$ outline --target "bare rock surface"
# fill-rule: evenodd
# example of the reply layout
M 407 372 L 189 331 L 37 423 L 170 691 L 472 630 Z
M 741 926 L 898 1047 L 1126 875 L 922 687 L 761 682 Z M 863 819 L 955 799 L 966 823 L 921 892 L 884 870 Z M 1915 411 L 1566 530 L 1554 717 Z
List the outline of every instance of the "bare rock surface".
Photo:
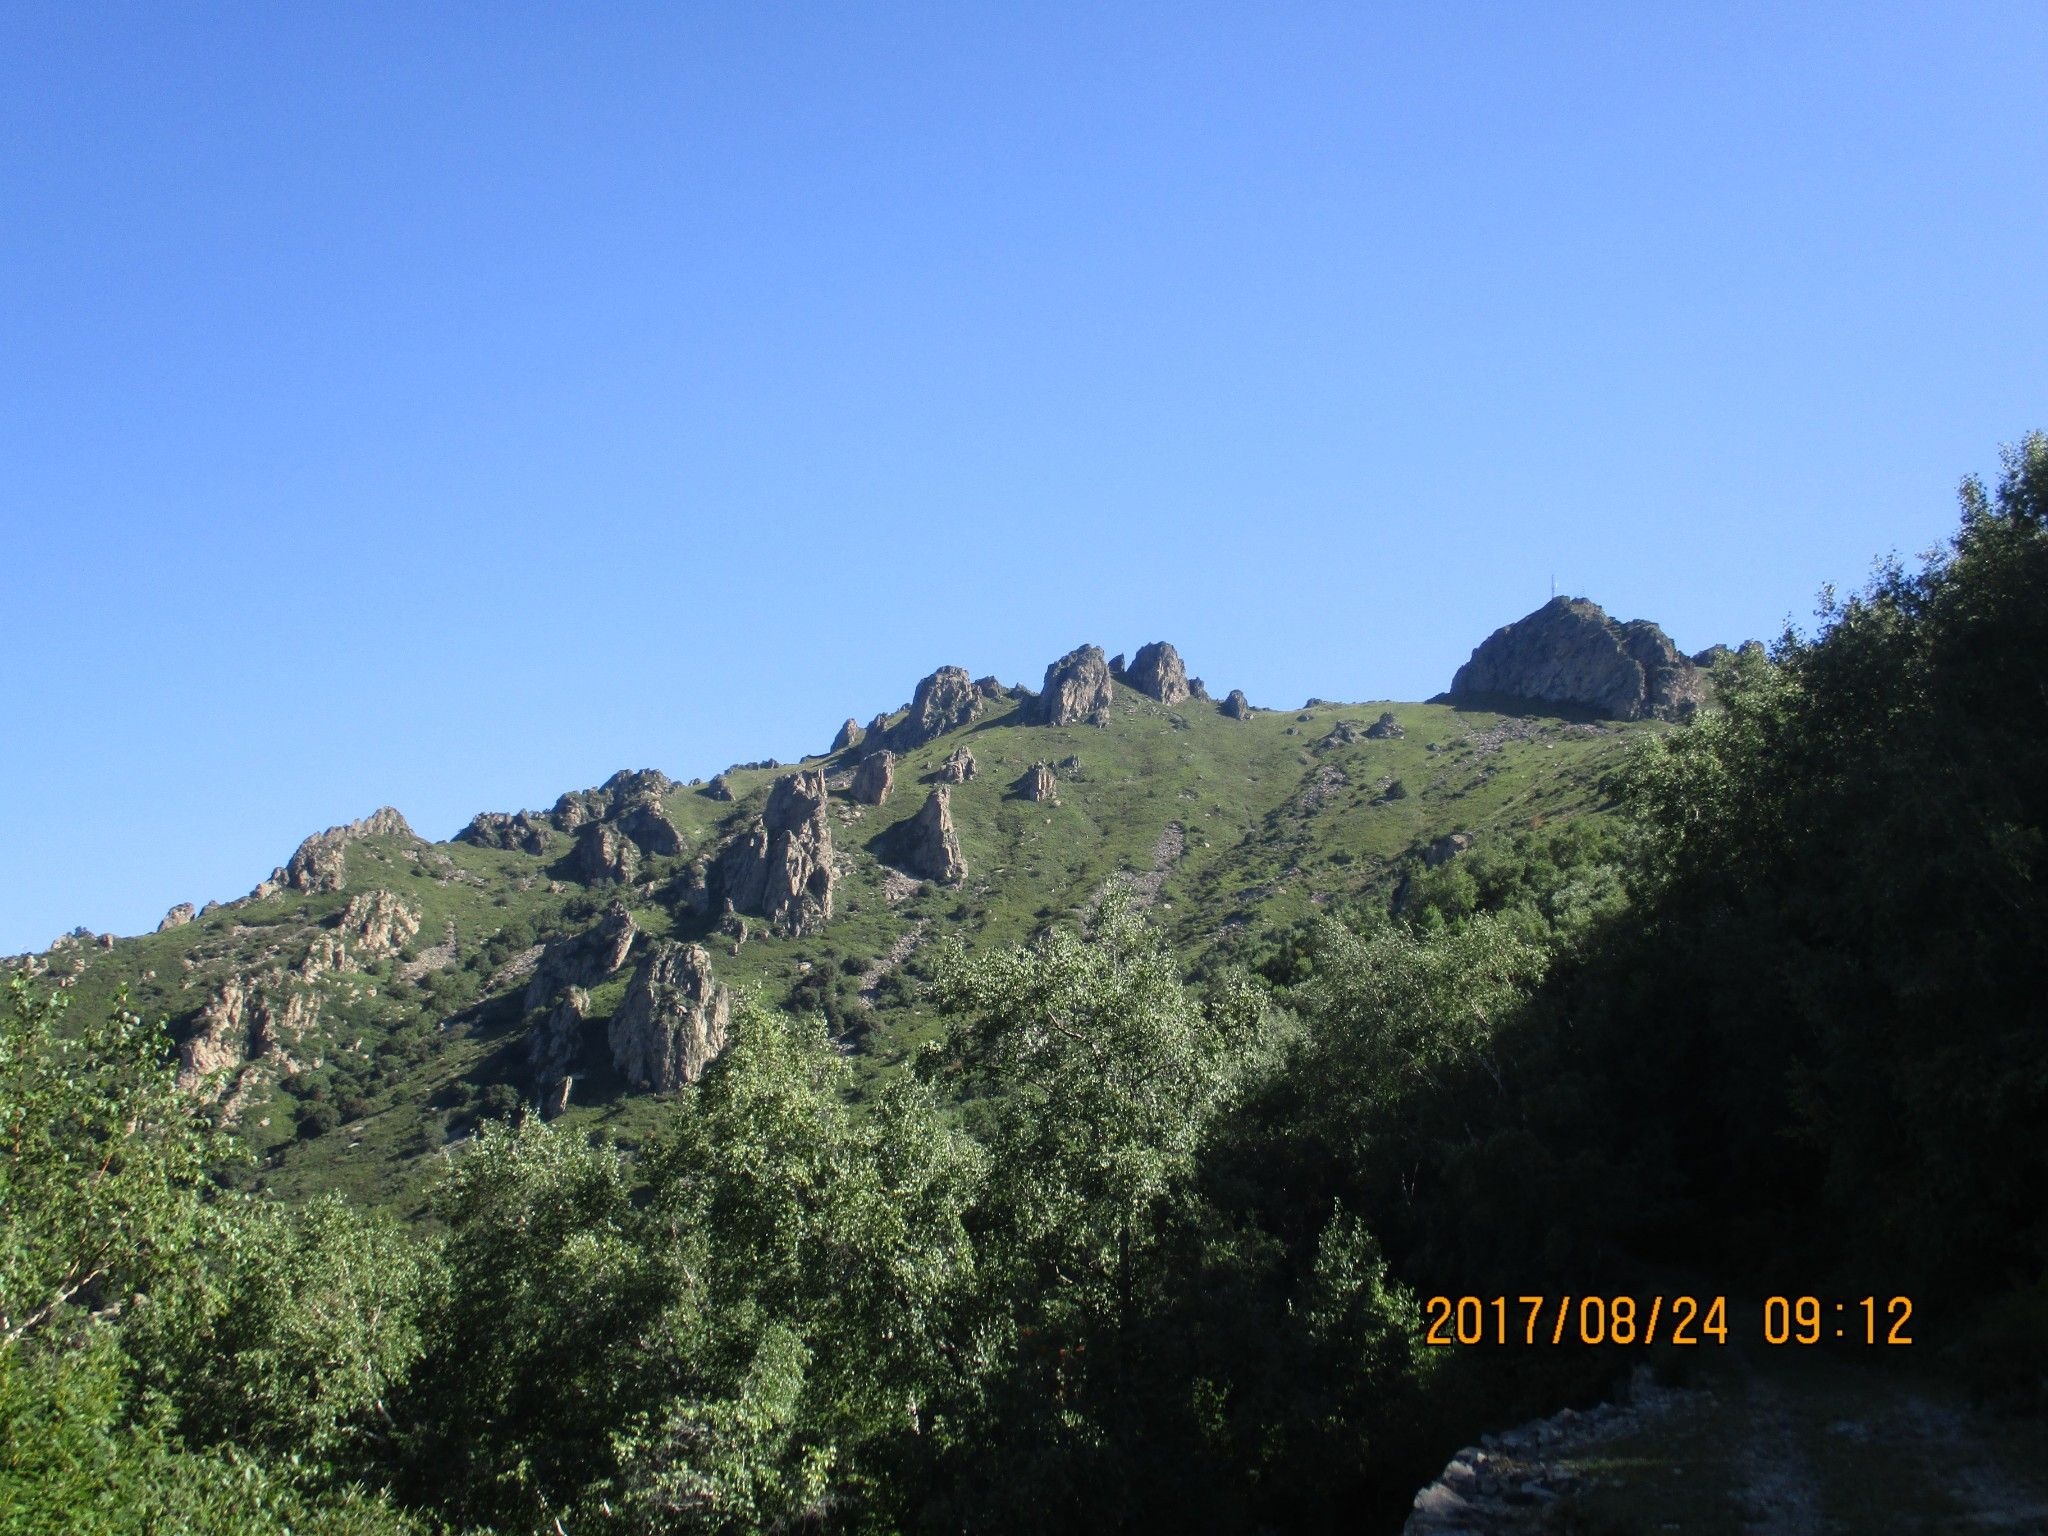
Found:
M 360 951 L 373 956 L 393 955 L 418 933 L 422 915 L 389 890 L 378 889 L 351 897 L 339 918 L 338 929 L 341 934 L 354 940 Z
M 557 801 L 548 818 L 560 830 L 573 832 L 586 823 L 616 819 L 631 807 L 658 800 L 675 788 L 674 782 L 658 770 L 644 769 L 636 771 L 620 770 L 595 789 L 565 793 Z
M 1455 703 L 1565 706 L 1615 720 L 1682 717 L 1697 707 L 1705 692 L 1696 665 L 1678 652 L 1660 627 L 1648 621 L 1617 622 L 1587 599 L 1560 597 L 1486 638 L 1454 677 L 1448 696 Z
M 973 721 L 984 711 L 987 702 L 963 667 L 943 666 L 919 682 L 905 717 L 887 732 L 887 745 L 901 755 Z M 868 747 L 873 750 L 877 744 L 871 740 Z
M 884 748 L 863 759 L 853 775 L 848 792 L 851 799 L 860 804 L 879 806 L 884 804 L 893 786 L 896 757 L 891 750 Z
M 161 933 L 183 926 L 193 921 L 196 915 L 194 906 L 190 902 L 177 904 L 169 909 L 155 931 Z
M 1219 707 L 1222 714 L 1226 717 L 1242 721 L 1250 718 L 1254 711 L 1242 689 L 1233 689 Z
M 1044 684 L 1031 711 L 1031 719 L 1039 724 L 1066 725 L 1105 719 L 1113 699 L 1111 674 L 1101 647 L 1084 644 L 1047 667 Z
M 399 811 L 387 806 L 360 820 L 327 829 L 304 840 L 285 867 L 281 883 L 306 894 L 342 891 L 346 882 L 346 848 L 351 843 L 374 836 L 397 836 L 419 841 Z
M 568 863 L 568 870 L 572 877 L 585 883 L 613 882 L 623 884 L 631 881 L 638 866 L 638 850 L 632 841 L 615 825 L 604 822 L 587 822 L 580 826 Z
M 504 850 L 515 850 L 537 855 L 545 852 L 552 841 L 553 829 L 546 821 L 537 819 L 524 811 L 510 813 L 480 812 L 456 836 L 455 840 L 479 847 Z
M 606 1032 L 616 1067 L 632 1086 L 668 1092 L 698 1079 L 728 1041 L 730 1006 L 728 990 L 713 978 L 710 955 L 701 946 L 662 941 L 636 973 Z
M 623 903 L 615 901 L 594 926 L 580 933 L 556 939 L 545 946 L 533 970 L 523 1003 L 527 1013 L 551 1005 L 557 993 L 565 987 L 592 987 L 617 972 L 625 963 L 641 930 Z
M 958 882 L 968 871 L 950 815 L 948 785 L 934 787 L 916 815 L 892 830 L 886 847 L 892 862 L 918 878 L 944 883 Z
M 1015 787 L 1018 794 L 1025 800 L 1058 804 L 1057 781 L 1051 766 L 1043 761 L 1036 761 L 1018 780 Z
M 833 851 L 827 806 L 828 794 L 822 772 L 811 769 L 776 780 L 760 820 L 721 852 L 715 870 L 716 885 L 737 911 L 765 917 L 776 931 L 796 935 L 814 932 L 832 917 Z
M 590 1006 L 589 992 L 579 986 L 568 986 L 557 993 L 552 1003 L 532 1016 L 527 1029 L 527 1059 L 544 1104 L 555 1087 L 569 1077 L 579 1057 Z
M 1177 649 L 1168 642 L 1158 641 L 1139 647 L 1123 679 L 1133 688 L 1166 705 L 1178 704 L 1192 696 L 1185 668 Z
M 1365 730 L 1364 735 L 1369 739 L 1399 739 L 1405 736 L 1405 729 L 1392 712 L 1382 712 L 1377 721 Z
M 964 783 L 974 778 L 978 770 L 974 756 L 965 746 L 956 747 L 936 772 L 937 782 L 949 784 Z
M 828 752 L 834 755 L 860 745 L 866 736 L 866 732 L 854 718 L 848 717 L 835 735 Z

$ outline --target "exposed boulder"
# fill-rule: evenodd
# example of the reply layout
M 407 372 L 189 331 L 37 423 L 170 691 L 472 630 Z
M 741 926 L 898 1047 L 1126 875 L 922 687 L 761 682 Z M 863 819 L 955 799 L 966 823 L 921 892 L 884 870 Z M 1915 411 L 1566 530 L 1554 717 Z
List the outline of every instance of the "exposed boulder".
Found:
M 1227 717 L 1242 721 L 1250 719 L 1254 709 L 1241 689 L 1233 689 L 1219 707 L 1221 713 Z
M 637 869 L 639 856 L 636 846 L 617 826 L 602 821 L 581 824 L 568 863 L 570 877 L 592 884 L 608 881 L 624 884 L 631 881 Z
M 156 931 L 162 933 L 186 925 L 195 919 L 194 905 L 188 902 L 174 905 L 166 913 Z
M 1184 665 L 1176 647 L 1160 640 L 1143 646 L 1136 653 L 1124 680 L 1134 689 L 1169 706 L 1183 701 L 1192 696 Z
M 418 933 L 422 915 L 389 890 L 380 889 L 352 896 L 337 922 L 339 931 L 357 942 L 358 949 L 372 955 L 392 955 Z
M 948 786 L 934 787 L 917 814 L 891 830 L 885 844 L 886 857 L 908 873 L 923 879 L 947 883 L 956 882 L 965 876 L 967 868 L 950 815 Z
M 1437 867 L 1471 848 L 1475 840 L 1470 833 L 1459 832 L 1443 835 L 1433 840 L 1424 851 L 1423 860 L 1426 867 L 1433 868 Z
M 965 746 L 955 748 L 936 773 L 938 782 L 953 784 L 963 783 L 975 777 L 978 770 L 973 754 Z
M 848 793 L 851 799 L 862 804 L 877 806 L 884 804 L 892 787 L 896 758 L 893 752 L 885 748 L 863 759 L 854 773 Z
M 988 675 L 975 680 L 973 685 L 976 692 L 984 698 L 993 702 L 1008 698 L 1008 692 L 995 676 Z
M 592 987 L 617 972 L 623 965 L 641 931 L 623 903 L 615 901 L 591 929 L 547 943 L 535 967 L 522 1003 L 527 1013 L 552 1004 L 557 993 L 565 987 Z
M 524 811 L 512 814 L 487 812 L 477 814 L 456 836 L 455 840 L 479 847 L 503 850 L 515 850 L 537 855 L 545 852 L 552 841 L 553 830 L 545 821 L 536 819 Z
M 888 746 L 900 754 L 913 750 L 942 735 L 969 723 L 982 713 L 986 702 L 963 667 L 943 666 L 919 682 L 906 715 L 888 733 Z
M 569 986 L 560 990 L 549 1005 L 532 1016 L 527 1028 L 527 1059 L 544 1105 L 553 1088 L 568 1078 L 580 1055 L 590 1006 L 590 994 L 581 987 Z
M 719 857 L 715 875 L 720 889 L 736 910 L 762 916 L 777 930 L 795 935 L 813 932 L 832 916 L 832 848 L 824 774 L 813 769 L 776 780 L 761 818 L 750 831 L 728 844 Z
M 635 974 L 607 1032 L 615 1066 L 632 1086 L 668 1092 L 696 1080 L 727 1043 L 730 1011 L 729 993 L 712 975 L 710 956 L 701 946 L 662 941 Z
M 658 770 L 644 769 L 637 771 L 620 770 L 595 789 L 564 793 L 549 814 L 549 820 L 564 832 L 575 831 L 588 822 L 616 819 L 630 807 L 657 801 L 675 788 L 674 782 Z
M 1188 679 L 1189 697 L 1195 700 L 1207 702 L 1211 697 L 1203 680 L 1198 677 Z
M 719 802 L 731 802 L 735 798 L 728 775 L 721 773 L 714 776 L 700 792 L 710 799 Z
M 1398 739 L 1405 736 L 1405 730 L 1392 712 L 1382 712 L 1377 721 L 1365 730 L 1365 736 L 1370 739 Z
M 861 744 L 866 734 L 864 730 L 854 718 L 848 717 L 835 736 L 829 749 L 829 754 L 835 755 Z
M 616 824 L 647 856 L 672 857 L 682 853 L 685 845 L 681 834 L 669 817 L 658 799 L 650 798 L 626 806 L 616 814 Z
M 368 817 L 305 838 L 285 868 L 282 883 L 304 893 L 340 892 L 346 884 L 346 848 L 350 843 L 374 836 L 399 836 L 419 841 L 401 814 L 394 808 L 384 806 Z
M 1519 621 L 1500 628 L 1480 644 L 1454 678 L 1448 697 L 1455 702 L 1563 706 L 1586 710 L 1607 719 L 1680 718 L 1695 709 L 1705 693 L 1695 664 L 1680 654 L 1658 626 L 1644 619 L 1620 624 L 1587 599 L 1558 597 Z
M 1018 794 L 1026 801 L 1058 803 L 1057 781 L 1051 767 L 1045 761 L 1036 761 L 1018 780 L 1015 787 Z
M 889 729 L 889 712 L 883 711 L 872 718 L 865 730 L 864 739 L 871 751 L 886 740 Z
M 1037 724 L 1065 725 L 1106 719 L 1113 700 L 1111 676 L 1101 647 L 1085 644 L 1048 666 L 1042 688 L 1031 713 Z
M 1126 668 L 1126 658 L 1121 652 L 1109 659 L 1108 666 L 1112 681 L 1120 683 L 1128 683 Z

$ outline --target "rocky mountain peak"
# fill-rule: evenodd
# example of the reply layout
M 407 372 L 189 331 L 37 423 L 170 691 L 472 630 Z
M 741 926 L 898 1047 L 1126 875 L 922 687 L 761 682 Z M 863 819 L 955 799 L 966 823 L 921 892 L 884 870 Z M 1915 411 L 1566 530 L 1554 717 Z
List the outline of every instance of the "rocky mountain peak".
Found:
M 919 682 L 905 717 L 888 732 L 888 746 L 900 755 L 972 721 L 983 712 L 986 700 L 964 668 L 944 665 Z
M 397 809 L 386 806 L 364 818 L 325 830 L 304 840 L 286 866 L 282 883 L 305 894 L 341 891 L 346 883 L 346 848 L 350 843 L 373 836 L 398 836 L 420 841 Z
M 1043 685 L 1031 715 L 1038 724 L 1063 725 L 1105 720 L 1113 700 L 1111 674 L 1102 648 L 1084 644 L 1047 667 Z
M 1447 697 L 1460 703 L 1554 706 L 1583 709 L 1608 719 L 1679 718 L 1694 709 L 1705 695 L 1697 670 L 1656 624 L 1642 619 L 1621 624 L 1585 598 L 1557 597 L 1517 622 L 1502 627 L 1480 644 L 1454 678 Z
M 1158 641 L 1140 647 L 1126 671 L 1124 679 L 1129 686 L 1164 704 L 1174 705 L 1192 696 L 1184 664 L 1176 648 L 1168 642 Z

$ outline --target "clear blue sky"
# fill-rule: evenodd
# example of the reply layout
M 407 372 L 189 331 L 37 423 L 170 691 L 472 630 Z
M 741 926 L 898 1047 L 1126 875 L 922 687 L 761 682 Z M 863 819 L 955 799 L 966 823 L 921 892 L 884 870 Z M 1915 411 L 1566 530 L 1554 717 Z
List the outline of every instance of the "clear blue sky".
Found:
M 1919 551 L 1950 528 L 1954 481 L 2048 415 L 2048 10 L 2030 5 L 648 5 L 30 5 L 0 15 L 0 690 L 0 952 L 42 946 L 67 927 L 140 931 L 176 901 L 238 896 L 313 830 L 393 802 L 429 835 L 645 764 L 684 777 L 822 748 L 841 719 L 895 706 L 938 663 L 1029 681 L 1072 644 L 1177 641 L 1195 672 L 1264 703 L 1433 694 L 1479 639 L 1562 585 L 1666 626 L 1685 648 L 1773 633 L 1828 580 L 1853 586 L 1883 550 Z

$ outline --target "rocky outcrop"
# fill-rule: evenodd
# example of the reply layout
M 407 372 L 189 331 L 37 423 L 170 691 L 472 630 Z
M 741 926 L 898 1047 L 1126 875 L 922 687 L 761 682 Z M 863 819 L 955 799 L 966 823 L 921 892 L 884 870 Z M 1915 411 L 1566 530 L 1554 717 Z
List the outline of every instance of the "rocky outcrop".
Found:
M 368 817 L 323 831 L 303 841 L 284 870 L 282 883 L 304 893 L 338 892 L 346 886 L 346 847 L 351 843 L 374 836 L 398 836 L 419 841 L 401 814 L 394 808 L 384 806 Z
M 193 921 L 196 915 L 194 906 L 190 903 L 179 903 L 169 909 L 155 931 L 161 933 L 183 926 Z
M 1473 847 L 1474 839 L 1470 833 L 1458 832 L 1437 837 L 1426 848 L 1423 855 L 1425 867 L 1436 868 Z
M 738 911 L 765 917 L 776 931 L 796 935 L 813 932 L 830 918 L 832 909 L 832 843 L 827 812 L 827 792 L 823 773 L 812 769 L 776 780 L 762 815 L 751 830 L 727 846 L 720 854 L 715 872 L 718 888 Z
M 590 1004 L 589 993 L 581 987 L 569 986 L 558 992 L 551 1004 L 534 1015 L 528 1025 L 525 1053 L 544 1106 L 556 1086 L 567 1080 L 579 1061 Z
M 1161 641 L 1142 646 L 1135 655 L 1123 679 L 1134 689 L 1166 705 L 1176 704 L 1191 697 L 1191 689 L 1181 657 L 1172 644 Z
M 211 1085 L 217 1092 L 225 1088 L 218 1077 L 247 1059 L 254 1013 L 261 1004 L 252 987 L 239 977 L 230 976 L 201 1009 L 195 1028 L 179 1046 L 178 1086 L 190 1091 Z
M 965 876 L 967 868 L 950 815 L 948 786 L 936 786 L 916 815 L 892 829 L 885 848 L 891 862 L 918 878 L 945 883 L 957 882 Z
M 1392 712 L 1382 712 L 1377 721 L 1365 730 L 1364 735 L 1369 739 L 1398 739 L 1405 736 L 1405 730 Z
M 648 800 L 626 806 L 616 816 L 616 824 L 647 856 L 672 857 L 683 853 L 685 844 L 681 834 L 657 800 Z
M 1560 597 L 1485 639 L 1454 678 L 1448 697 L 1458 703 L 1551 706 L 1582 709 L 1607 719 L 1679 718 L 1692 712 L 1705 695 L 1695 663 L 1678 653 L 1660 627 L 1646 620 L 1619 623 L 1586 599 Z
M 726 774 L 722 773 L 714 776 L 700 792 L 710 799 L 720 802 L 732 802 L 735 797 L 729 778 Z
M 984 698 L 992 702 L 1000 701 L 1008 697 L 1008 692 L 994 675 L 988 675 L 975 680 L 973 685 L 976 692 Z
M 615 902 L 591 929 L 549 942 L 536 963 L 522 1003 L 527 1013 L 552 1005 L 557 994 L 566 987 L 592 987 L 615 973 L 624 965 L 641 930 L 622 902 Z
M 893 784 L 896 756 L 886 748 L 863 759 L 854 773 L 848 792 L 851 799 L 858 803 L 876 806 L 884 804 Z
M 1053 725 L 1106 722 L 1113 697 L 1111 675 L 1101 647 L 1084 644 L 1047 667 L 1043 686 L 1030 711 L 1034 723 Z
M 1189 698 L 1207 703 L 1211 697 L 1202 678 L 1196 677 L 1188 679 Z
M 572 833 L 588 822 L 616 820 L 632 807 L 658 801 L 675 788 L 674 782 L 658 770 L 646 769 L 637 771 L 620 770 L 595 789 L 565 793 L 558 800 L 547 818 L 560 830 Z
M 1233 689 L 1219 707 L 1221 713 L 1228 718 L 1242 721 L 1250 719 L 1254 709 L 1241 689 Z
M 591 884 L 604 882 L 629 883 L 637 870 L 639 855 L 636 846 L 616 825 L 592 821 L 581 826 L 568 861 L 568 872 L 572 878 Z
M 964 668 L 945 665 L 919 682 L 907 712 L 888 732 L 888 746 L 900 755 L 917 748 L 942 735 L 969 723 L 982 713 L 987 703 Z M 870 751 L 878 744 L 870 740 Z
M 483 848 L 519 851 L 537 855 L 545 853 L 553 838 L 552 828 L 544 821 L 537 820 L 524 811 L 512 814 L 488 812 L 480 813 L 456 835 L 455 840 Z
M 1057 803 L 1057 781 L 1051 767 L 1042 760 L 1034 763 L 1017 781 L 1015 788 L 1019 796 L 1027 801 Z
M 636 972 L 606 1032 L 615 1065 L 631 1086 L 669 1092 L 697 1079 L 727 1043 L 730 1009 L 728 990 L 713 979 L 709 954 L 697 945 L 663 941 Z
M 977 766 L 972 753 L 965 746 L 955 748 L 936 772 L 937 782 L 949 784 L 965 783 L 976 776 Z
M 337 928 L 342 935 L 355 940 L 358 951 L 374 957 L 395 954 L 420 931 L 421 915 L 389 890 L 379 889 L 351 897 L 339 918 Z
M 845 721 L 832 741 L 828 755 L 835 755 L 860 745 L 867 734 L 854 718 L 849 717 Z

